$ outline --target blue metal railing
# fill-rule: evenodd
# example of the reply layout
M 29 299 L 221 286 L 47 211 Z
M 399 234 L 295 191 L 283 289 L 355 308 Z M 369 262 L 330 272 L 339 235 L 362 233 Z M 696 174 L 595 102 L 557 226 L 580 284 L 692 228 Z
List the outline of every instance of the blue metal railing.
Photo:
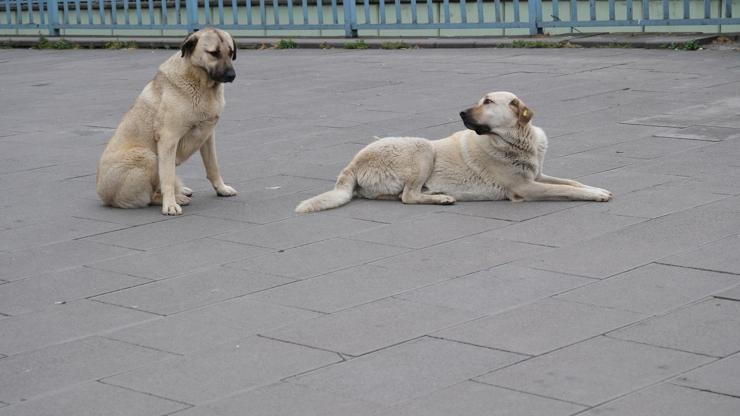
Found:
M 176 30 L 193 31 L 205 26 L 213 25 L 229 30 L 341 30 L 348 37 L 357 36 L 358 30 L 457 29 L 494 29 L 527 28 L 531 34 L 541 33 L 545 28 L 653 26 L 740 25 L 740 18 L 733 17 L 734 5 L 738 0 L 466 0 L 0 0 L 0 29 L 32 29 L 47 30 L 52 35 L 59 34 L 61 30 L 80 29 L 135 30 Z

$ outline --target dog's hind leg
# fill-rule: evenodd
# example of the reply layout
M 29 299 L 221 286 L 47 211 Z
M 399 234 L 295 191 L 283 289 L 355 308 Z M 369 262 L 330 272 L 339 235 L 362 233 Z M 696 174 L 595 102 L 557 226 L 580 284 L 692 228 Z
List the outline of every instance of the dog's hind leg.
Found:
M 148 206 L 151 202 L 155 191 L 157 159 L 156 154 L 149 149 L 141 148 L 134 148 L 124 154 L 120 161 L 115 162 L 101 171 L 97 184 L 97 191 L 99 196 L 104 203 L 111 206 L 121 208 L 136 208 Z
M 401 201 L 406 204 L 430 204 L 449 205 L 455 203 L 455 198 L 451 196 L 443 194 L 432 194 L 422 192 L 422 188 L 432 172 L 434 165 L 434 152 L 426 152 L 419 155 L 415 169 L 408 171 L 409 176 L 404 178 L 406 181 L 401 196 Z

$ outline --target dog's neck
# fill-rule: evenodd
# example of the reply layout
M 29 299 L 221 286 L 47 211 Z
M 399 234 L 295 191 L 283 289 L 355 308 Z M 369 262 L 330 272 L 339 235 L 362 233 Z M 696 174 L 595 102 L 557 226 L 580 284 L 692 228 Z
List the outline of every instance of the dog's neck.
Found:
M 163 71 L 171 81 L 175 85 L 185 90 L 190 95 L 194 97 L 199 97 L 203 92 L 212 91 L 218 93 L 218 91 L 223 89 L 222 83 L 211 80 L 205 70 L 188 64 L 184 58 L 177 54 L 161 65 L 169 70 Z
M 524 152 L 530 153 L 534 151 L 534 141 L 532 135 L 531 123 L 523 124 L 517 123 L 516 126 L 509 128 L 499 128 L 495 129 L 489 134 L 493 136 L 493 140 L 501 140 L 507 145 Z

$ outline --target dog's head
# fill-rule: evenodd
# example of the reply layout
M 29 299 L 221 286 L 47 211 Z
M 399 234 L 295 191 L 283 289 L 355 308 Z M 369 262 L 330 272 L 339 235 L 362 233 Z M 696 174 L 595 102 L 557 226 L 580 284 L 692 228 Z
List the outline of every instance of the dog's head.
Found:
M 459 113 L 464 123 L 467 128 L 473 130 L 480 135 L 489 134 L 498 129 L 506 129 L 528 124 L 533 116 L 533 112 L 515 95 L 509 92 L 492 92 L 482 98 L 477 105 Z
M 230 34 L 222 30 L 213 28 L 208 28 L 198 31 L 188 36 L 181 45 L 181 58 L 188 59 L 193 66 L 203 69 L 207 74 L 208 78 L 217 82 L 232 82 L 235 78 L 236 74 L 232 62 L 236 60 L 237 52 L 236 44 Z

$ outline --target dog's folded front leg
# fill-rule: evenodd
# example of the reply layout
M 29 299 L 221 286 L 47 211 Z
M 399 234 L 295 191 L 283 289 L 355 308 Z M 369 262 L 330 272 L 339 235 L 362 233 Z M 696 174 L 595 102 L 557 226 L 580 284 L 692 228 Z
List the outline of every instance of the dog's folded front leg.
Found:
M 232 187 L 225 184 L 220 173 L 215 147 L 215 133 L 212 133 L 200 149 L 201 156 L 206 170 L 207 177 L 216 191 L 217 195 L 226 197 L 236 195 L 237 191 Z

